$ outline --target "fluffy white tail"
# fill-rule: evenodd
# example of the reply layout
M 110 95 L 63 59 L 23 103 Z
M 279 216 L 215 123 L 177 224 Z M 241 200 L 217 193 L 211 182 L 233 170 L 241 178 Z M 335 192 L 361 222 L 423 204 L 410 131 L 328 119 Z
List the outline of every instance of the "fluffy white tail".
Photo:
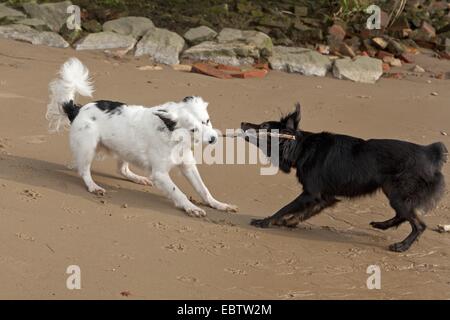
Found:
M 73 57 L 64 63 L 59 71 L 59 77 L 51 82 L 49 86 L 50 94 L 50 101 L 47 107 L 46 117 L 49 122 L 49 132 L 55 132 L 60 130 L 61 126 L 65 127 L 69 125 L 69 120 L 63 108 L 63 104 L 72 100 L 74 100 L 77 93 L 83 96 L 92 96 L 93 88 L 89 76 L 89 71 L 78 59 Z

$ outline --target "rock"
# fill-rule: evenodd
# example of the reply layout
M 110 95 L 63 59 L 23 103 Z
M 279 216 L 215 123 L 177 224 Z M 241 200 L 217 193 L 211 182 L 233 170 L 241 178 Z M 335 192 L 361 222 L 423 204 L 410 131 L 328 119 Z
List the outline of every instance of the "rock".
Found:
M 415 65 L 411 70 L 412 72 L 417 73 L 424 73 L 425 71 L 425 69 L 424 69 L 420 66 L 419 65 Z
M 149 19 L 145 17 L 140 17 L 128 16 L 130 17 L 125 17 L 113 20 L 108 21 L 103 24 L 103 30 L 105 31 L 114 32 L 118 33 L 122 35 L 129 35 L 137 39 L 143 36 L 152 28 L 154 28 L 153 22 Z
M 42 31 L 49 31 L 50 29 L 47 24 L 43 20 L 35 18 L 27 18 L 19 20 L 15 23 L 25 25 L 32 27 L 37 30 Z
M 356 56 L 356 55 L 354 51 L 350 46 L 343 42 L 340 47 L 339 50 L 339 51 L 342 55 L 347 56 L 353 58 Z
M 116 33 L 110 32 L 101 32 L 89 34 L 85 37 L 77 42 L 75 45 L 75 50 L 99 50 L 121 48 L 131 48 L 135 45 L 136 41 L 133 37 Z
M 253 47 L 259 51 L 261 57 L 265 57 L 270 56 L 271 52 L 272 54 L 273 44 L 271 38 L 267 35 L 261 32 L 252 30 L 242 30 L 229 28 L 225 28 L 218 34 L 217 39 L 218 43 L 237 43 L 239 42 Z
M 406 48 L 404 45 L 397 41 L 391 38 L 391 39 L 388 40 L 388 43 L 387 50 L 392 53 L 396 56 L 400 56 L 404 53 L 406 52 Z
M 380 37 L 376 37 L 372 39 L 372 41 L 378 48 L 383 49 L 387 48 L 388 44 L 388 42 L 384 39 Z
M 291 47 L 275 46 L 273 51 L 273 55 L 269 58 L 269 62 L 272 69 L 290 72 L 300 73 L 306 75 L 325 76 L 328 70 L 330 70 L 332 64 L 329 58 L 313 50 L 302 48 Z
M 93 19 L 85 21 L 82 21 L 82 28 L 88 32 L 91 33 L 97 33 L 103 31 L 103 27 L 102 26 L 97 20 Z
M 37 18 L 43 20 L 49 27 L 53 31 L 58 32 L 63 25 L 65 24 L 68 17 L 67 8 L 73 4 L 69 1 L 62 1 L 64 2 L 51 3 L 39 4 L 32 2 L 24 3 L 23 6 L 24 9 L 29 16 L 33 18 Z
M 277 45 L 288 46 L 292 46 L 294 43 L 288 36 L 279 29 L 274 29 L 270 31 L 270 36 L 273 42 L 273 44 Z
M 0 19 L 5 18 L 24 18 L 25 16 L 25 14 L 20 11 L 14 9 L 9 7 L 1 3 L 0 2 Z
M 16 24 L 14 25 L 10 25 L 0 26 L 0 37 L 3 38 L 16 40 L 23 41 L 31 43 L 35 45 L 43 45 L 52 47 L 65 48 L 70 45 L 58 34 L 53 32 L 41 32 L 30 27 L 25 25 Z
M 235 66 L 249 64 L 253 64 L 260 56 L 259 52 L 255 47 L 241 43 L 218 43 L 210 41 L 203 42 L 186 50 L 182 53 L 182 58 L 197 61 L 211 61 L 216 63 Z
M 329 35 L 332 36 L 337 39 L 342 40 L 340 41 L 344 40 L 346 33 L 346 32 L 342 26 L 338 24 L 333 24 L 328 30 Z
M 390 66 L 395 67 L 401 67 L 402 65 L 402 64 L 401 60 L 396 58 L 392 58 L 389 62 Z
M 339 79 L 346 79 L 357 82 L 370 83 L 374 83 L 382 76 L 383 72 L 382 62 L 381 60 L 363 56 L 358 56 L 355 60 L 347 59 L 342 59 L 336 60 L 333 69 L 333 75 Z
M 191 44 L 197 44 L 205 41 L 209 41 L 214 39 L 217 35 L 215 31 L 210 28 L 206 26 L 199 26 L 201 27 L 193 28 L 189 29 L 184 35 L 183 37 Z
M 430 94 L 433 96 L 438 96 L 439 95 L 438 92 L 431 92 Z
M 177 34 L 166 29 L 156 28 L 151 28 L 138 43 L 135 52 L 135 56 L 149 55 L 158 63 L 167 64 L 171 65 L 179 63 L 179 57 L 180 53 L 183 49 L 185 42 L 183 38 Z

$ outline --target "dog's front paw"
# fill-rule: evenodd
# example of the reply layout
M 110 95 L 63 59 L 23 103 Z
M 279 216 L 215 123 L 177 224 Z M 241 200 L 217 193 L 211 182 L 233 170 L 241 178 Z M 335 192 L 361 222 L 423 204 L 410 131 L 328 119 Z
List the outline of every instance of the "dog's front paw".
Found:
M 135 183 L 148 186 L 153 186 L 153 184 L 152 180 L 146 177 L 140 176 L 139 176 L 134 179 L 136 180 L 133 180 Z
M 269 228 L 272 223 L 271 219 L 267 218 L 265 219 L 252 219 L 250 223 L 252 225 L 256 227 L 263 228 Z
M 211 207 L 215 209 L 232 213 L 234 213 L 238 211 L 238 207 L 234 205 L 218 202 L 211 204 Z
M 195 217 L 202 217 L 206 216 L 206 212 L 202 209 L 198 207 L 194 206 L 184 207 L 185 212 L 190 216 Z
M 106 194 L 106 190 L 102 188 L 97 185 L 93 186 L 88 187 L 88 191 L 91 193 L 93 193 L 97 195 L 98 196 L 104 196 Z

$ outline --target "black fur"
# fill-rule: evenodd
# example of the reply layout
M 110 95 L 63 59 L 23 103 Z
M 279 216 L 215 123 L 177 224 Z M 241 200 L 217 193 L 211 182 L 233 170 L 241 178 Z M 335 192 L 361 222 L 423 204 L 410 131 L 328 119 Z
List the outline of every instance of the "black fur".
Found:
M 74 104 L 73 100 L 69 100 L 71 101 L 65 102 L 61 105 L 63 109 L 71 123 L 72 123 L 78 114 L 81 107 L 81 105 L 75 104 Z
M 186 103 L 187 101 L 188 103 L 188 101 L 193 99 L 193 96 L 186 96 L 185 99 L 184 97 L 182 101 Z
M 175 128 L 177 124 L 177 122 L 171 119 L 160 114 L 156 114 L 163 122 L 168 129 L 170 131 L 174 131 Z M 167 112 L 164 110 L 157 110 L 160 112 Z
M 318 213 L 323 209 L 336 204 L 338 196 L 352 198 L 369 194 L 381 189 L 388 199 L 396 214 L 394 218 L 381 222 L 371 222 L 372 227 L 384 230 L 408 221 L 413 230 L 404 240 L 389 246 L 390 250 L 399 252 L 407 250 L 426 228 L 425 223 L 417 216 L 418 211 L 425 213 L 433 208 L 443 195 L 445 187 L 444 177 L 440 171 L 447 157 L 448 152 L 444 144 L 440 142 L 425 146 L 398 140 L 378 139 L 365 140 L 349 136 L 324 132 L 316 133 L 299 130 L 300 114 L 300 106 L 297 104 L 296 110 L 279 121 L 273 121 L 260 124 L 242 123 L 241 128 L 245 131 L 249 129 L 260 130 L 277 130 L 282 133 L 295 135 L 295 140 L 268 138 L 268 155 L 285 173 L 296 167 L 297 180 L 303 185 L 303 192 L 293 201 L 272 216 L 265 219 L 253 220 L 252 224 L 259 227 L 267 227 L 274 225 L 294 226 Z M 270 155 L 270 143 L 279 143 L 279 154 Z
M 126 104 L 121 102 L 104 100 L 100 100 L 95 102 L 97 107 L 98 108 L 103 111 L 109 114 L 115 114 L 119 115 L 122 113 L 122 109 L 121 107 Z

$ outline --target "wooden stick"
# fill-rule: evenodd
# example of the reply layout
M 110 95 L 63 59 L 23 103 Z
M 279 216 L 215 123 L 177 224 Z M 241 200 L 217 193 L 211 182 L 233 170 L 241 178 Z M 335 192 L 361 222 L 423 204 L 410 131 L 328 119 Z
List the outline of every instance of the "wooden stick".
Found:
M 294 140 L 296 139 L 294 135 L 284 134 L 268 132 L 258 132 L 257 135 L 260 136 L 269 136 L 278 138 L 283 139 Z M 221 137 L 235 138 L 238 137 L 245 137 L 246 135 L 251 136 L 255 136 L 244 132 L 240 134 L 233 133 L 235 134 L 222 134 Z

